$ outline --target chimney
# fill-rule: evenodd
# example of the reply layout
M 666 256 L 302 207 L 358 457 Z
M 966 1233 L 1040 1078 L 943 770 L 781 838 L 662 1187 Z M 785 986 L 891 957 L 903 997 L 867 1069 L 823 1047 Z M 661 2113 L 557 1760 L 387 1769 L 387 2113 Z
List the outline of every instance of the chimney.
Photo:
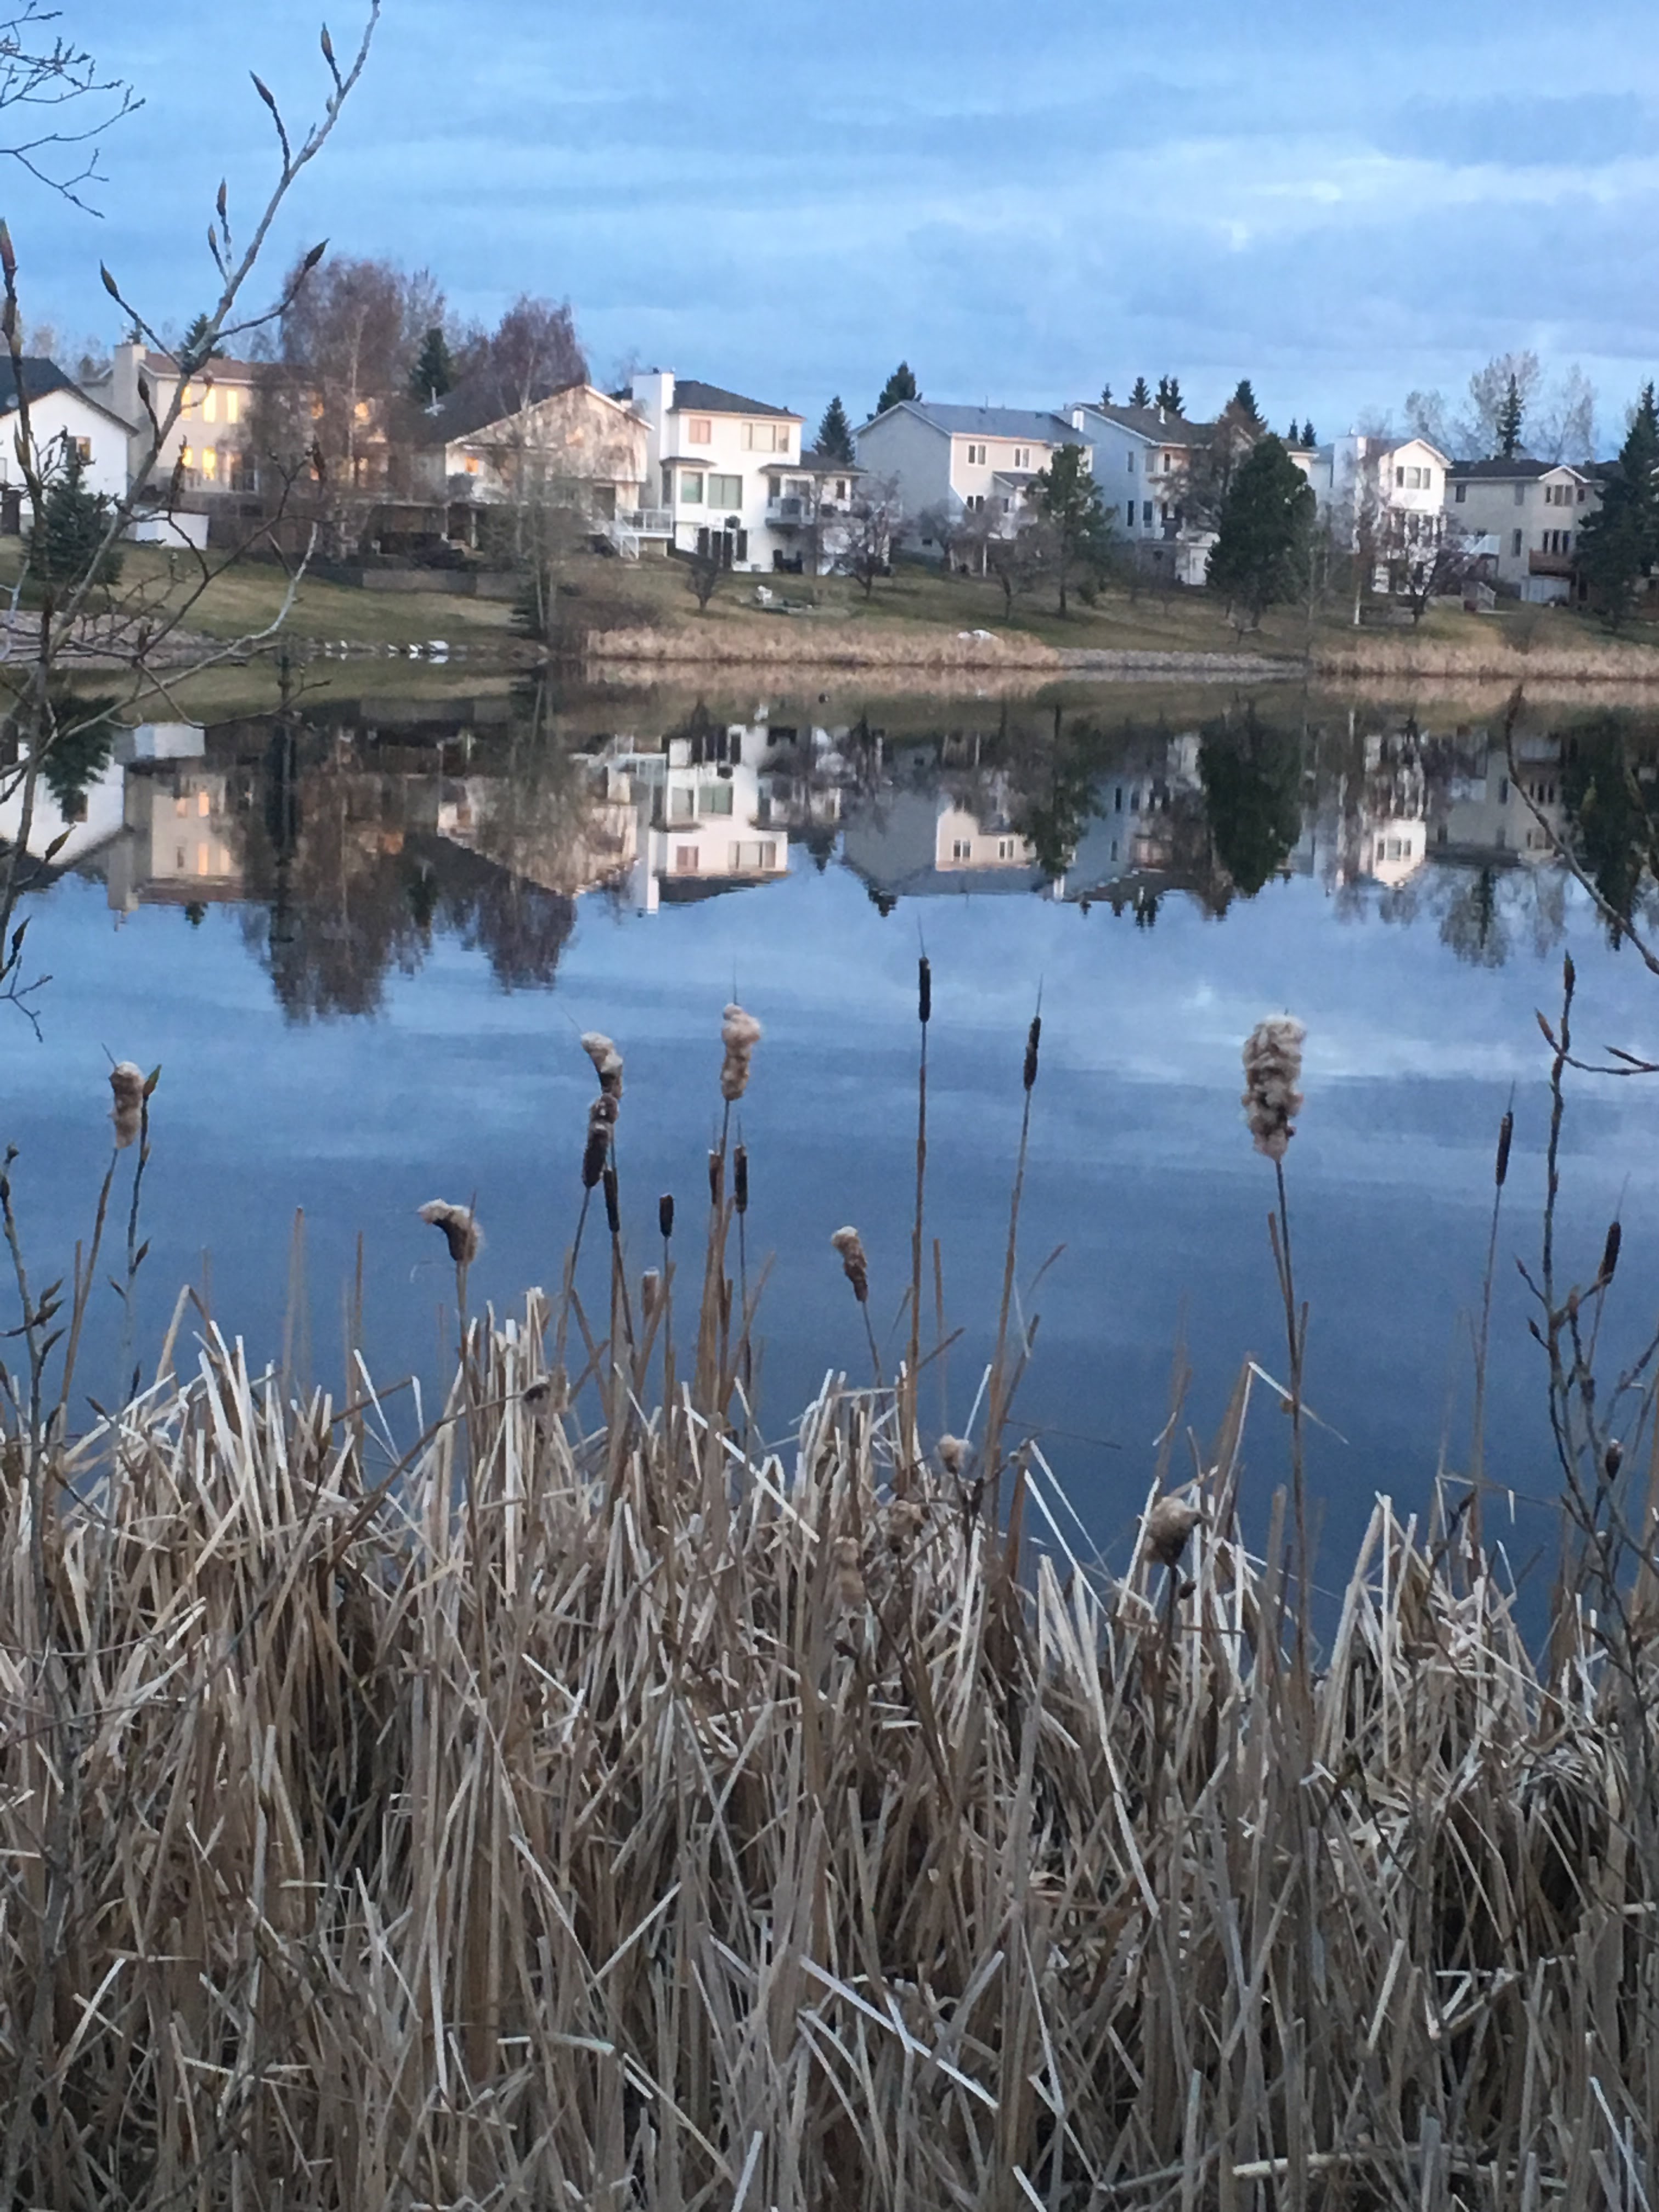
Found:
M 1157 410 L 1158 421 L 1161 426 L 1165 422 L 1166 417 L 1165 406 L 1159 402 Z

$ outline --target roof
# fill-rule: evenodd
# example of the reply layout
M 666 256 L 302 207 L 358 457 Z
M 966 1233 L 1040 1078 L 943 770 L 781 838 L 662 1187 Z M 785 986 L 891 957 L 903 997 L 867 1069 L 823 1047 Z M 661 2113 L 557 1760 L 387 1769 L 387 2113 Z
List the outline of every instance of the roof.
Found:
M 509 422 L 525 410 L 508 405 L 503 408 L 501 390 L 498 384 L 488 380 L 482 388 L 461 385 L 432 405 L 422 409 L 422 422 L 430 426 L 429 444 L 447 444 L 463 440 L 495 424 Z M 563 392 L 583 389 L 584 380 L 577 378 L 533 388 L 528 406 L 537 406 Z M 596 392 L 595 396 L 605 399 L 608 396 Z
M 678 411 L 700 411 L 772 416 L 792 421 L 805 421 L 804 417 L 789 410 L 749 398 L 699 380 L 675 378 L 674 409 Z
M 1450 464 L 1449 472 L 1455 480 L 1500 481 L 1534 480 L 1559 470 L 1577 476 L 1587 476 L 1590 471 L 1573 463 L 1546 461 L 1524 454 L 1510 458 L 1498 457 L 1474 461 L 1456 461 Z
M 857 475 L 863 472 L 858 463 L 826 456 L 816 449 L 804 450 L 798 460 L 778 456 L 763 465 L 763 473 L 816 474 L 827 475 Z
M 1140 436 L 1152 444 L 1189 447 L 1209 443 L 1215 432 L 1215 424 L 1194 422 L 1156 406 L 1104 405 L 1085 402 L 1085 410 Z
M 888 416 L 902 410 L 910 412 L 935 428 L 951 435 L 985 436 L 1057 445 L 1079 442 L 1080 434 L 1066 417 L 1054 411 L 948 404 L 906 400 L 861 426 L 859 435 Z
M 20 363 L 15 363 L 9 356 L 0 355 L 0 414 L 9 414 L 18 408 L 19 369 L 21 366 L 22 386 L 31 404 L 59 392 L 69 393 L 127 432 L 131 428 L 102 403 L 89 397 L 75 380 L 50 359 L 43 356 L 24 356 Z

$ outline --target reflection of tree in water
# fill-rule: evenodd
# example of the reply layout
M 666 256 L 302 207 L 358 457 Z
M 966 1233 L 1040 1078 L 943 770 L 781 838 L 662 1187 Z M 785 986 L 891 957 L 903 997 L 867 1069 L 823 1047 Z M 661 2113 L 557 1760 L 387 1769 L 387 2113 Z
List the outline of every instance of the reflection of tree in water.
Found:
M 1581 867 L 1595 884 L 1607 910 L 1604 916 L 1609 943 L 1616 949 L 1653 895 L 1653 877 L 1659 866 L 1659 841 L 1643 784 L 1653 775 L 1656 742 L 1652 725 L 1627 714 L 1607 712 L 1579 726 L 1568 739 L 1561 773 L 1568 841 Z
M 113 716 L 118 702 L 112 696 L 88 697 L 64 694 L 52 702 L 57 726 L 42 763 L 40 776 L 66 822 L 82 817 L 88 790 L 109 763 L 119 730 Z
M 1503 965 L 1513 951 L 1517 932 L 1524 931 L 1530 951 L 1540 959 L 1559 944 L 1565 927 L 1565 882 L 1556 866 L 1487 866 L 1474 870 L 1455 870 L 1437 873 L 1431 888 L 1441 896 L 1439 939 L 1462 963 L 1494 969 Z
M 1466 964 L 1495 969 L 1503 965 L 1510 951 L 1510 939 L 1498 900 L 1496 870 L 1488 866 L 1461 878 L 1443 914 L 1439 939 Z
M 1215 857 L 1241 894 L 1253 897 L 1285 863 L 1301 831 L 1302 744 L 1298 732 L 1265 722 L 1251 702 L 1241 715 L 1226 715 L 1202 726 L 1199 765 Z
M 1036 865 L 1051 883 L 1068 871 L 1087 825 L 1097 811 L 1096 772 L 1099 733 L 1091 726 L 1075 719 L 1068 728 L 1057 705 L 1047 731 L 1040 730 L 1032 745 L 1020 749 L 1011 811 L 1015 825 L 1031 847 Z

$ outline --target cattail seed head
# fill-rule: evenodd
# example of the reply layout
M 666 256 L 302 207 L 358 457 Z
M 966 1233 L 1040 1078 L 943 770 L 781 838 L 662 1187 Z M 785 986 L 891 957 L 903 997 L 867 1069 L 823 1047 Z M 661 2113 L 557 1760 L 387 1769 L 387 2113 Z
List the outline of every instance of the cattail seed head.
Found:
M 746 1214 L 749 1200 L 748 1155 L 745 1147 L 739 1144 L 735 1149 L 733 1156 L 733 1191 L 735 1209 L 739 1215 Z
M 932 1005 L 931 963 L 925 956 L 919 959 L 918 981 L 918 1002 L 919 1021 L 924 1027 L 930 1022 Z
M 602 1177 L 608 1229 L 614 1239 L 621 1234 L 618 1177 L 614 1165 L 605 1164 Z
M 1512 1110 L 1506 1110 L 1500 1125 L 1495 1169 L 1495 1184 L 1500 1190 L 1505 1182 L 1513 1133 L 1514 1118 Z
M 858 1540 L 851 1535 L 836 1539 L 832 1550 L 835 1594 L 838 1604 L 845 1609 L 856 1609 L 867 1602 L 867 1592 L 862 1571 L 860 1548 Z
M 1294 1119 L 1305 1103 L 1299 1088 L 1304 1028 L 1289 1016 L 1268 1018 L 1256 1026 L 1243 1047 L 1243 1058 L 1248 1084 L 1242 1100 L 1256 1151 L 1276 1162 L 1283 1161 L 1294 1130 Z
M 1147 1516 L 1145 1533 L 1146 1548 L 1152 1559 L 1171 1570 L 1179 1563 L 1193 1530 L 1205 1519 L 1202 1509 L 1170 1496 L 1159 1498 Z
M 138 1139 L 141 1130 L 146 1085 L 143 1071 L 135 1064 L 125 1060 L 111 1068 L 109 1080 L 113 1099 L 112 1117 L 117 1148 L 125 1150 Z
M 471 1266 L 477 1258 L 483 1246 L 483 1235 L 471 1209 L 436 1200 L 423 1204 L 417 1211 L 420 1219 L 443 1231 L 450 1257 L 459 1267 Z
M 602 1091 L 619 1102 L 623 1092 L 623 1059 L 612 1040 L 603 1033 L 587 1032 L 581 1036 L 580 1045 L 593 1064 Z
M 970 1447 L 967 1440 L 950 1434 L 943 1434 L 938 1440 L 936 1449 L 940 1465 L 948 1474 L 959 1479 Z
M 860 1304 L 866 1303 L 868 1294 L 868 1269 L 867 1258 L 857 1230 L 849 1225 L 840 1229 L 832 1235 L 831 1246 L 842 1257 L 844 1272 Z
M 673 1232 L 675 1216 L 675 1201 L 672 1194 L 664 1194 L 659 1199 L 659 1233 L 665 1241 L 671 1239 Z
M 601 1180 L 609 1155 L 615 1115 L 614 1101 L 602 1093 L 590 1109 L 581 1170 L 583 1189 L 591 1191 Z
M 1612 1282 L 1617 1267 L 1622 1239 L 1621 1224 L 1615 1218 L 1607 1230 L 1598 1278 L 1599 1282 L 1603 1287 Z
M 1042 1018 L 1039 1013 L 1034 1016 L 1030 1025 L 1025 1051 L 1023 1076 L 1024 1088 L 1028 1093 L 1033 1089 L 1037 1077 L 1039 1048 L 1042 1028 Z
M 890 1548 L 896 1552 L 906 1549 L 921 1533 L 925 1519 L 924 1507 L 914 1499 L 900 1498 L 890 1506 L 887 1518 L 887 1540 Z
M 725 1008 L 720 1036 L 726 1051 L 720 1078 L 721 1096 L 729 1104 L 742 1097 L 748 1084 L 753 1052 L 763 1034 L 761 1023 L 734 1002 Z
M 719 1150 L 711 1149 L 708 1154 L 708 1179 L 711 1204 L 718 1209 L 723 1201 L 724 1191 L 724 1156 Z

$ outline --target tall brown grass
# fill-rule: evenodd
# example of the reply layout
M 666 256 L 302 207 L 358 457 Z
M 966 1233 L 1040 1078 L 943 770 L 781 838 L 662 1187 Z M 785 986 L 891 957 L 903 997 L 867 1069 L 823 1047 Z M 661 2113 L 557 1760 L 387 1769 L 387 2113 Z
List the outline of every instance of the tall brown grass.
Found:
M 672 1212 L 665 1201 L 650 1291 L 634 1301 L 614 1225 L 600 1328 L 575 1287 L 469 1323 L 445 1404 L 408 1449 L 366 1380 L 349 1405 L 297 1395 L 208 1327 L 189 1373 L 170 1340 L 155 1383 L 81 1440 L 9 1414 L 0 1473 L 0 2203 L 68 2208 L 719 2207 L 722 2212 L 1045 2208 L 1641 2208 L 1652 2203 L 1659 2076 L 1659 1888 L 1631 1799 L 1656 1766 L 1655 1583 L 1641 1576 L 1620 1618 L 1646 1693 L 1638 1742 L 1585 1583 L 1536 1655 L 1468 1516 L 1376 1505 L 1317 1664 L 1304 1663 L 1282 1495 L 1260 1558 L 1240 1527 L 1251 1370 L 1188 1485 L 1152 1484 L 1133 1560 L 1121 1577 L 1075 1556 L 1066 1506 L 1040 1449 L 984 1437 L 1004 1488 L 999 1519 L 960 1439 L 924 1453 L 908 1374 L 890 1389 L 832 1380 L 783 1448 L 761 1446 L 742 1393 L 753 1299 L 732 1295 L 722 1145 L 690 1344 L 672 1352 Z

